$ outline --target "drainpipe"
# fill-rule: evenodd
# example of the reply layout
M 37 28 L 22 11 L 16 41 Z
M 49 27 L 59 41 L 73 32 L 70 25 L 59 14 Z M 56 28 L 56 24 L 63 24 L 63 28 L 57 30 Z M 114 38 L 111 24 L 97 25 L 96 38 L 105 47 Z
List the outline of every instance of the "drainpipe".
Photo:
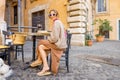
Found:
M 18 0 L 18 32 L 21 32 L 21 27 L 20 29 L 21 25 L 21 0 Z
M 10 28 L 11 19 L 10 21 L 11 18 L 10 15 L 11 15 L 10 8 L 10 2 L 5 3 L 7 4 L 7 14 L 8 12 L 7 19 L 7 28 Z

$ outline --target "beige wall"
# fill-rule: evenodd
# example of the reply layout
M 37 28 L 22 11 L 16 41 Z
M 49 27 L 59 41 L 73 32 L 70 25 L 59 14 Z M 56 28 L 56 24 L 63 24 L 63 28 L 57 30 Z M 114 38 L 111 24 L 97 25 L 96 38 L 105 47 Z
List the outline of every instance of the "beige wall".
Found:
M 58 0 L 48 0 L 49 1 L 49 8 L 48 8 L 48 12 L 50 9 L 56 9 L 59 12 L 59 18 L 64 24 L 66 28 L 69 26 L 67 25 L 67 0 L 59 0 L 59 1 Z M 51 21 L 49 20 L 49 21 Z M 51 22 L 50 23 L 51 23 Z

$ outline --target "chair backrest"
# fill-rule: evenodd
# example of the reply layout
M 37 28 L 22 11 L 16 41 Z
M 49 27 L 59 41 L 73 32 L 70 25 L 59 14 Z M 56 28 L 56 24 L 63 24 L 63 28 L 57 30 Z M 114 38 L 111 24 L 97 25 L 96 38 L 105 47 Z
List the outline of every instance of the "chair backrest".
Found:
M 19 44 L 24 44 L 26 40 L 26 36 L 21 34 L 14 34 L 13 37 L 14 35 L 13 42 L 14 44 L 21 43 Z
M 9 32 L 2 30 L 2 33 L 5 35 L 10 35 Z
M 69 50 L 71 41 L 72 34 L 68 31 L 67 32 L 67 47 L 65 53 L 66 54 L 68 55 L 69 54 Z
M 2 30 L 2 32 L 4 36 L 4 40 L 5 40 L 4 44 L 6 44 L 6 41 L 7 37 L 11 36 L 9 35 L 11 34 L 7 31 Z
M 26 36 L 23 35 L 21 34 L 11 34 L 10 32 L 7 32 L 7 31 L 2 31 L 2 32 L 5 35 L 5 42 L 9 42 L 9 39 L 7 39 L 8 41 L 6 41 L 6 38 L 8 36 L 10 38 L 10 40 L 12 40 L 12 43 L 16 43 L 17 44 L 17 43 L 24 44 L 26 39 Z M 11 41 L 10 42 L 11 42 Z M 6 44 L 6 43 L 5 44 Z

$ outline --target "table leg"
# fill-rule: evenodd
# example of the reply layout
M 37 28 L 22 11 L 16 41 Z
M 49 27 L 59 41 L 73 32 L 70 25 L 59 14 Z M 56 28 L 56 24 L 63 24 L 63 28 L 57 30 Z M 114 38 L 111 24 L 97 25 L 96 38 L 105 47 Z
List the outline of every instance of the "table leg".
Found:
M 11 58 L 10 54 L 11 50 L 10 52 L 10 48 L 8 48 L 8 64 L 11 65 L 11 61 L 10 56 Z
M 36 36 L 33 36 L 33 56 L 32 61 L 35 61 L 35 55 L 36 43 Z

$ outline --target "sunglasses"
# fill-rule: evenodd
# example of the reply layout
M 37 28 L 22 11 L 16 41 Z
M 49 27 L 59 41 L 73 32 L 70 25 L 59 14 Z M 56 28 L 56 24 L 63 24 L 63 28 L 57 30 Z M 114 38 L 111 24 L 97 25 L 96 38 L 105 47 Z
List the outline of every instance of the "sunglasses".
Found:
M 56 14 L 49 14 L 49 16 L 56 16 Z

